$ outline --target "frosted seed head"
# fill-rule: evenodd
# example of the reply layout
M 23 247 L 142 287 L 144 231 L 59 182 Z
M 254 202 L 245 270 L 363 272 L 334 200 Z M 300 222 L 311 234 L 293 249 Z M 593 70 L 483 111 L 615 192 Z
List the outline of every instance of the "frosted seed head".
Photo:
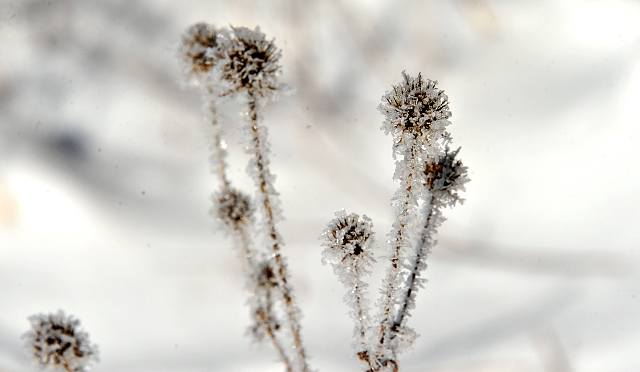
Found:
M 460 150 L 451 151 L 447 146 L 444 152 L 438 159 L 431 159 L 426 162 L 424 172 L 426 185 L 431 191 L 433 196 L 441 203 L 445 205 L 454 206 L 456 202 L 464 202 L 457 192 L 464 191 L 464 186 L 469 180 L 467 173 L 467 167 L 456 157 Z
M 361 220 L 357 214 L 348 214 L 343 210 L 336 213 L 336 218 L 329 223 L 325 231 L 320 237 L 323 243 L 326 248 L 323 252 L 323 263 L 331 263 L 339 276 L 344 275 L 355 275 L 354 272 L 359 269 L 361 273 L 366 273 L 366 268 L 372 265 L 375 261 L 373 257 L 374 234 L 372 230 L 372 221 L 364 215 Z
M 183 35 L 179 50 L 187 75 L 195 77 L 201 76 L 210 71 L 217 61 L 216 54 L 211 52 L 218 48 L 218 30 L 212 25 L 204 23 L 198 23 L 189 27 Z
M 212 197 L 213 205 L 211 211 L 212 215 L 227 228 L 234 230 L 240 229 L 252 220 L 253 208 L 249 197 L 240 191 L 232 188 L 224 188 L 221 192 L 214 194 L 213 199 Z
M 32 329 L 23 335 L 26 352 L 30 355 L 43 367 L 47 366 L 56 371 L 79 372 L 88 370 L 93 363 L 98 361 L 98 353 L 97 346 L 89 342 L 88 334 L 80 328 L 80 321 L 71 316 L 67 317 L 61 309 L 56 313 L 51 313 L 47 315 L 40 314 L 29 317 Z
M 233 34 L 229 49 L 225 51 L 225 62 L 221 69 L 222 79 L 227 85 L 228 94 L 235 94 L 241 92 L 245 92 L 257 97 L 271 96 L 279 87 L 277 80 L 281 67 L 278 63 L 282 53 L 275 45 L 273 40 L 267 40 L 265 35 L 257 26 L 253 31 L 245 27 L 232 28 Z
M 262 260 L 257 266 L 254 275 L 256 286 L 260 289 L 272 289 L 278 286 L 278 282 L 273 264 L 270 260 Z
M 391 90 L 386 92 L 378 109 L 386 117 L 382 128 L 386 134 L 391 133 L 394 138 L 395 144 L 400 147 L 405 146 L 420 145 L 425 142 L 432 143 L 444 138 L 449 138 L 449 133 L 444 130 L 451 123 L 447 120 L 451 117 L 447 95 L 441 90 L 436 87 L 437 81 L 422 78 L 420 73 L 417 78 L 413 78 L 402 71 L 403 80 Z

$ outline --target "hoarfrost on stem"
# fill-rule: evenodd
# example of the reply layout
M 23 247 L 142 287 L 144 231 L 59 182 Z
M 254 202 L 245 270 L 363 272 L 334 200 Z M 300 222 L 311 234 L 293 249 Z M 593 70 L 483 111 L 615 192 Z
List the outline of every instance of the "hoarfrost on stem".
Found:
M 214 214 L 228 229 L 233 231 L 240 247 L 239 251 L 250 277 L 248 283 L 254 297 L 250 302 L 255 323 L 252 332 L 257 339 L 267 335 L 273 342 L 288 370 L 308 371 L 307 359 L 300 335 L 300 311 L 296 304 L 285 260 L 281 253 L 283 241 L 276 224 L 281 220 L 280 203 L 274 184 L 275 176 L 270 172 L 269 145 L 266 126 L 262 122 L 262 113 L 265 104 L 285 87 L 277 81 L 281 68 L 279 62 L 282 52 L 257 27 L 252 30 L 245 27 L 231 27 L 230 31 L 203 24 L 196 24 L 188 29 L 183 39 L 181 51 L 188 75 L 193 76 L 205 89 L 205 95 L 212 118 L 214 140 L 212 148 L 214 153 L 212 159 L 222 182 L 221 192 L 214 198 Z M 245 150 L 251 157 L 246 172 L 253 178 L 256 188 L 254 203 L 233 190 L 227 177 L 225 159 L 226 153 L 215 116 L 223 97 L 235 97 L 246 106 L 244 132 Z M 265 251 L 260 254 L 252 250 L 252 238 L 248 233 L 247 222 L 254 222 L 250 215 L 251 205 L 255 205 L 255 232 L 263 238 Z M 292 347 L 286 349 L 280 337 L 284 328 L 288 328 Z M 276 300 L 283 308 L 282 312 L 275 311 Z M 270 272 L 269 280 L 265 280 L 265 272 Z
M 397 306 L 402 304 L 403 292 L 402 286 L 408 276 L 405 270 L 407 255 L 411 250 L 420 218 L 420 203 L 429 197 L 425 184 L 424 164 L 431 157 L 438 157 L 441 151 L 441 143 L 450 141 L 450 136 L 446 129 L 450 122 L 451 113 L 448 104 L 448 98 L 443 91 L 436 87 L 437 82 L 422 78 L 421 73 L 414 79 L 402 71 L 403 80 L 384 95 L 378 109 L 385 117 L 381 130 L 393 136 L 393 156 L 396 160 L 394 179 L 401 183 L 391 203 L 396 207 L 396 218 L 389 239 L 390 244 L 388 256 L 390 261 L 383 284 L 383 294 L 378 303 L 380 310 L 378 317 L 380 324 L 380 338 L 376 348 L 377 358 L 383 362 L 395 360 L 401 336 L 406 335 L 407 344 L 414 337 L 412 330 L 395 328 L 393 320 L 396 316 Z
M 354 321 L 354 341 L 353 346 L 356 350 L 358 358 L 366 363 L 370 369 L 373 369 L 373 362 L 371 358 L 371 330 L 369 310 L 369 301 L 366 297 L 368 284 L 361 279 L 370 273 L 369 269 L 375 261 L 373 251 L 375 242 L 371 219 L 363 215 L 362 221 L 356 213 L 347 215 L 345 210 L 336 212 L 336 218 L 331 221 L 320 238 L 325 248 L 322 254 L 322 262 L 331 264 L 336 275 L 347 289 L 344 299 L 347 305 L 351 307 L 350 314 Z

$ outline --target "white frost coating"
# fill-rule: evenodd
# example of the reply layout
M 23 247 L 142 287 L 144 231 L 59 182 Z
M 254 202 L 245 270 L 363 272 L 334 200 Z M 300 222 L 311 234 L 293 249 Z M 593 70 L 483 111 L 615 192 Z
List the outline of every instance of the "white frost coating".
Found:
M 221 94 L 219 82 L 221 77 L 213 71 L 218 71 L 217 67 L 227 54 L 226 52 L 229 48 L 230 42 L 229 31 L 225 28 L 217 28 L 213 25 L 202 23 L 198 23 L 193 25 L 183 34 L 181 43 L 178 50 L 182 66 L 184 72 L 191 82 L 201 86 L 210 93 L 217 92 L 216 96 Z
M 458 203 L 462 204 L 465 200 L 459 196 L 459 192 L 465 191 L 465 185 L 469 180 L 467 173 L 467 167 L 462 164 L 456 157 L 460 150 L 460 148 L 452 152 L 447 145 L 440 157 L 427 162 L 425 172 L 427 185 L 434 199 L 435 204 L 440 207 L 448 206 L 453 207 Z
M 224 50 L 224 56 L 219 69 L 215 71 L 220 75 L 220 83 L 223 88 L 224 95 L 235 95 L 239 93 L 244 93 L 257 98 L 274 98 L 276 93 L 284 86 L 277 81 L 281 71 L 279 61 L 282 52 L 275 46 L 274 40 L 267 40 L 265 34 L 257 27 L 253 30 L 244 27 L 232 28 L 232 33 L 228 45 Z
M 47 366 L 55 371 L 66 372 L 80 372 L 87 371 L 93 363 L 98 362 L 98 353 L 97 346 L 90 343 L 87 333 L 80 328 L 80 321 L 71 316 L 67 317 L 61 309 L 56 313 L 32 315 L 29 319 L 32 329 L 23 335 L 25 350 L 30 355 L 43 367 Z
M 331 264 L 335 273 L 347 289 L 344 299 L 347 304 L 351 308 L 349 312 L 354 321 L 354 339 L 353 346 L 356 350 L 358 357 L 372 369 L 374 365 L 371 359 L 371 331 L 369 309 L 369 301 L 366 297 L 367 283 L 363 281 L 362 277 L 370 274 L 369 269 L 375 261 L 373 253 L 375 243 L 371 220 L 364 215 L 361 221 L 356 213 L 347 215 L 345 210 L 336 212 L 336 218 L 330 222 L 324 232 L 320 237 L 325 247 L 322 254 L 322 262 Z
M 271 173 L 269 167 L 269 146 L 266 127 L 262 123 L 262 109 L 267 99 L 272 97 L 278 87 L 276 78 L 279 73 L 280 67 L 277 63 L 281 53 L 257 28 L 253 31 L 245 28 L 233 28 L 234 33 L 231 47 L 228 52 L 225 62 L 220 70 L 228 95 L 244 96 L 247 104 L 245 135 L 246 150 L 252 157 L 246 170 L 254 180 L 257 189 L 255 199 L 263 217 L 259 230 L 263 237 L 272 265 L 274 278 L 284 309 L 284 318 L 290 332 L 292 349 L 284 350 L 284 363 L 294 371 L 308 372 L 306 352 L 302 344 L 300 320 L 301 314 L 294 297 L 286 264 L 281 252 L 283 241 L 276 225 L 281 219 L 280 201 L 273 185 L 275 178 Z
M 418 290 L 427 280 L 420 278 L 420 273 L 427 268 L 426 259 L 437 242 L 435 238 L 438 229 L 445 220 L 441 209 L 448 206 L 452 207 L 458 202 L 463 203 L 457 192 L 464 190 L 464 184 L 469 181 L 467 174 L 467 167 L 463 166 L 462 162 L 456 159 L 459 150 L 451 151 L 446 146 L 444 151 L 439 158 L 431 158 L 425 165 L 425 174 L 426 186 L 431 195 L 429 199 L 425 200 L 423 208 L 422 230 L 417 240 L 414 254 L 407 266 L 409 273 L 406 277 L 406 281 L 402 287 L 403 293 L 399 301 L 400 305 L 395 319 L 392 328 L 397 330 L 391 346 L 398 353 L 409 347 L 416 336 L 414 332 L 406 326 L 410 311 L 415 307 L 415 300 Z
M 281 253 L 283 242 L 276 225 L 282 218 L 280 203 L 274 184 L 275 176 L 271 174 L 269 157 L 270 153 L 266 127 L 262 123 L 262 113 L 267 100 L 276 98 L 286 87 L 279 83 L 281 51 L 257 27 L 253 30 L 243 27 L 227 29 L 217 29 L 211 25 L 200 23 L 190 27 L 183 37 L 180 52 L 186 75 L 205 89 L 204 97 L 211 115 L 213 138 L 211 163 L 222 181 L 221 191 L 214 198 L 213 214 L 235 237 L 248 279 L 248 286 L 254 297 L 249 301 L 254 322 L 252 332 L 256 339 L 270 338 L 285 365 L 288 372 L 305 372 L 309 370 L 300 335 L 300 321 L 301 313 L 296 304 L 285 260 Z M 232 97 L 246 105 L 243 146 L 251 158 L 246 171 L 254 180 L 256 187 L 256 195 L 252 208 L 249 199 L 232 188 L 226 174 L 226 144 L 222 138 L 216 118 L 217 105 L 226 97 Z M 258 250 L 253 248 L 250 232 L 255 232 L 263 238 L 264 246 Z M 259 213 L 252 215 L 253 207 Z M 257 228 L 249 228 L 255 223 Z
M 421 218 L 420 207 L 431 209 L 433 185 L 441 181 L 433 179 L 428 167 L 430 159 L 447 158 L 443 149 L 451 140 L 450 135 L 446 130 L 451 114 L 448 104 L 448 98 L 443 91 L 436 87 L 437 82 L 422 78 L 420 74 L 414 79 L 402 71 L 403 80 L 384 95 L 378 109 L 385 117 L 381 130 L 393 136 L 393 156 L 396 161 L 396 169 L 393 178 L 401 183 L 392 200 L 392 205 L 397 207 L 396 218 L 389 236 L 389 250 L 388 257 L 390 261 L 383 283 L 382 296 L 378 302 L 380 310 L 377 320 L 380 325 L 378 338 L 376 344 L 375 357 L 381 366 L 396 365 L 396 355 L 411 345 L 416 336 L 415 332 L 404 325 L 407 312 L 414 306 L 413 302 L 415 295 L 412 291 L 415 286 L 420 284 L 417 275 L 420 268 L 426 267 L 421 256 L 423 243 L 419 248 L 413 248 L 413 242 L 425 238 L 425 229 L 419 225 Z M 435 226 L 429 225 L 426 232 L 435 234 Z
M 378 107 L 379 111 L 384 115 L 385 119 L 381 128 L 387 134 L 391 134 L 394 140 L 393 153 L 394 159 L 398 155 L 406 156 L 411 152 L 416 152 L 416 156 L 423 153 L 437 155 L 441 147 L 437 141 L 446 141 L 450 139 L 450 135 L 445 129 L 450 123 L 449 119 L 451 115 L 448 104 L 448 98 L 444 91 L 436 87 L 437 81 L 422 78 L 420 73 L 416 79 L 411 77 L 402 71 L 403 81 L 385 94 L 382 98 L 382 102 Z
M 210 213 L 225 229 L 225 232 L 233 234 L 248 229 L 248 225 L 253 222 L 253 208 L 249 197 L 240 191 L 230 187 L 224 187 L 221 191 L 214 194 L 211 199 L 213 203 Z

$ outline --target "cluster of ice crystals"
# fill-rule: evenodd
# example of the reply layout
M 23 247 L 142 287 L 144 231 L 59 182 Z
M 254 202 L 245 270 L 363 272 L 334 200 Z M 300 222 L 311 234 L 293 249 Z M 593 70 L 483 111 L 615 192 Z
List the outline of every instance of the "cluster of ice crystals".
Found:
M 240 229 L 252 219 L 253 208 L 249 197 L 240 191 L 233 188 L 225 188 L 220 192 L 216 193 L 212 198 L 213 204 L 211 211 L 212 215 L 227 228 L 234 231 Z
M 80 321 L 71 316 L 67 317 L 61 309 L 56 313 L 32 315 L 29 320 L 33 329 L 24 334 L 26 352 L 31 355 L 43 366 L 48 366 L 56 371 L 79 372 L 88 370 L 93 362 L 97 362 L 98 358 L 97 346 L 90 343 L 87 333 L 80 328 Z
M 356 275 L 356 271 L 363 273 L 367 272 L 367 268 L 375 262 L 373 254 L 374 234 L 372 230 L 372 221 L 364 215 L 361 220 L 357 214 L 351 214 L 347 215 L 345 210 L 336 212 L 336 218 L 329 223 L 324 233 L 320 236 L 326 248 L 323 252 L 323 263 L 330 263 L 340 278 L 344 283 L 346 276 L 350 276 Z
M 413 148 L 420 147 L 438 147 L 437 141 L 449 138 L 449 134 L 445 129 L 450 123 L 451 114 L 448 103 L 448 98 L 444 92 L 436 87 L 437 81 L 422 78 L 421 73 L 414 79 L 402 71 L 403 81 L 396 85 L 382 97 L 382 102 L 377 109 L 386 117 L 382 127 L 386 134 L 391 133 L 394 139 L 394 155 L 404 155 Z

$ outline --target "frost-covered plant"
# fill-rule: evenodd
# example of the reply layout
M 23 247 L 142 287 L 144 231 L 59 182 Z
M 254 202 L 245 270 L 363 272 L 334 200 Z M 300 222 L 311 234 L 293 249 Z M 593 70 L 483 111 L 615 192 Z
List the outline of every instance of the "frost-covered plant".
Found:
M 277 350 L 287 370 L 291 372 L 309 371 L 306 353 L 300 334 L 300 311 L 296 304 L 282 251 L 283 241 L 277 227 L 282 218 L 278 196 L 273 183 L 275 178 L 270 171 L 270 149 L 262 116 L 263 106 L 285 88 L 278 81 L 281 51 L 257 27 L 253 30 L 243 27 L 224 29 L 201 23 L 189 28 L 182 39 L 180 54 L 186 76 L 204 88 L 203 95 L 211 120 L 213 133 L 212 162 L 221 182 L 221 190 L 214 194 L 212 214 L 226 231 L 235 237 L 247 280 L 253 324 L 250 330 L 256 340 L 269 339 Z M 375 317 L 369 316 L 368 284 L 362 279 L 368 275 L 374 262 L 374 235 L 370 218 L 339 211 L 321 236 L 325 248 L 322 255 L 323 263 L 330 263 L 347 290 L 345 300 L 351 308 L 350 313 L 355 323 L 353 344 L 358 358 L 365 363 L 368 372 L 398 371 L 397 355 L 413 344 L 417 334 L 405 324 L 415 304 L 415 294 L 425 281 L 419 275 L 426 267 L 426 259 L 435 243 L 436 230 L 444 220 L 441 209 L 463 201 L 458 195 L 468 180 L 467 170 L 456 157 L 460 149 L 450 152 L 451 135 L 446 131 L 451 115 L 447 97 L 434 81 L 422 78 L 420 74 L 414 79 L 402 71 L 403 80 L 384 95 L 378 108 L 385 118 L 382 129 L 393 137 L 393 156 L 396 161 L 394 179 L 400 183 L 391 203 L 396 207 L 387 256 L 388 266 L 377 303 L 378 313 Z M 246 106 L 243 142 L 246 152 L 252 156 L 246 171 L 254 180 L 256 191 L 253 201 L 233 187 L 226 173 L 226 145 L 222 138 L 216 116 L 218 104 L 231 96 Z M 256 236 L 262 238 L 262 244 L 253 243 Z
M 370 268 L 375 261 L 373 254 L 374 238 L 371 220 L 364 215 L 361 221 L 357 214 L 348 214 L 343 210 L 336 212 L 336 218 L 329 223 L 325 231 L 320 238 L 325 246 L 322 256 L 322 263 L 329 263 L 333 266 L 334 272 L 347 289 L 347 293 L 344 298 L 345 302 L 351 306 L 350 314 L 355 323 L 353 345 L 357 352 L 358 357 L 373 368 L 370 352 L 371 348 L 371 321 L 369 313 L 369 302 L 366 296 L 367 283 L 363 281 L 362 277 L 370 274 Z
M 420 73 L 415 79 L 403 72 L 403 81 L 383 96 L 379 109 L 385 118 L 382 129 L 393 137 L 393 156 L 396 161 L 395 180 L 399 181 L 400 185 L 391 202 L 396 208 L 395 220 L 389 238 L 389 248 L 386 258 L 389 262 L 378 302 L 379 311 L 374 324 L 366 328 L 361 318 L 356 318 L 356 351 L 358 358 L 367 364 L 368 371 L 398 370 L 397 354 L 411 346 L 417 334 L 406 325 L 410 310 L 414 308 L 416 291 L 425 281 L 418 276 L 426 267 L 425 261 L 435 243 L 436 230 L 444 220 L 440 209 L 463 201 L 458 195 L 468 180 L 467 170 L 456 157 L 459 150 L 451 152 L 448 145 L 451 141 L 450 134 L 446 131 L 451 115 L 448 104 L 448 97 L 436 86 L 438 82 L 423 79 Z M 342 283 L 357 283 L 356 288 L 366 286 L 361 284 L 358 270 L 334 265 L 334 269 Z M 349 225 L 337 220 L 345 220 L 345 212 L 339 212 L 339 218 L 330 222 L 321 239 L 326 240 L 328 236 L 341 236 L 342 227 L 336 230 L 336 226 Z M 352 306 L 368 302 L 359 291 L 354 301 L 355 289 L 344 298 Z M 368 343 L 359 340 L 365 333 L 372 338 Z M 322 257 L 326 262 L 327 248 Z
M 257 340 L 268 337 L 277 350 L 288 371 L 308 371 L 308 364 L 300 333 L 300 311 L 296 304 L 286 264 L 281 252 L 283 241 L 276 224 L 281 221 L 280 202 L 272 181 L 276 178 L 270 173 L 269 146 L 267 139 L 267 129 L 262 123 L 262 110 L 268 100 L 274 99 L 284 86 L 277 81 L 281 69 L 279 62 L 281 51 L 257 27 L 253 30 L 243 27 L 227 29 L 219 29 L 207 24 L 200 23 L 190 27 L 184 35 L 179 51 L 186 75 L 204 88 L 203 96 L 211 118 L 213 134 L 213 151 L 212 162 L 221 182 L 221 190 L 214 195 L 212 213 L 222 226 L 236 236 L 247 279 L 247 286 L 252 295 L 250 300 L 252 317 L 254 321 L 251 331 Z M 254 180 L 257 192 L 253 201 L 232 187 L 226 171 L 226 145 L 222 138 L 216 115 L 218 106 L 223 98 L 232 97 L 246 105 L 244 132 L 245 149 L 252 157 L 246 170 Z M 255 233 L 261 236 L 263 242 L 261 250 L 253 242 Z
M 80 328 L 80 321 L 71 316 L 67 317 L 61 309 L 56 313 L 32 315 L 29 319 L 32 329 L 23 335 L 25 350 L 42 367 L 49 367 L 55 371 L 80 372 L 88 370 L 92 364 L 98 361 L 98 353 L 97 346 L 90 343 L 87 333 Z

